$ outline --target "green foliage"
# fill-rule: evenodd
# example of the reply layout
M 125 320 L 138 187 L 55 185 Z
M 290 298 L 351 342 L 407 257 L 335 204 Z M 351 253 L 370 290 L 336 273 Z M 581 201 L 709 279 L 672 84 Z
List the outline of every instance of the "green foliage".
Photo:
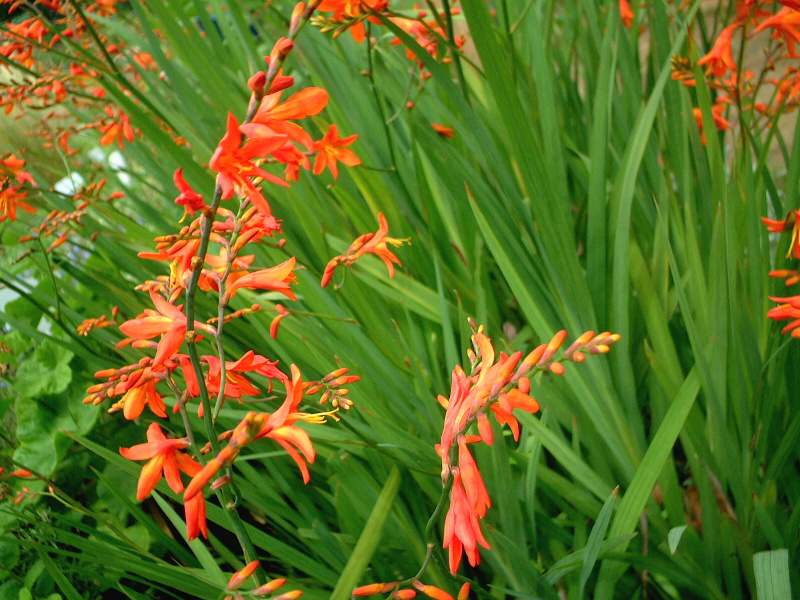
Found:
M 265 442 L 241 456 L 234 471 L 241 519 L 268 577 L 285 577 L 308 598 L 347 598 L 353 586 L 412 577 L 426 557 L 425 527 L 441 493 L 439 443 L 443 412 L 434 398 L 448 394 L 452 367 L 468 364 L 470 316 L 508 351 L 529 351 L 564 327 L 572 338 L 590 328 L 623 334 L 608 356 L 569 366 L 563 378 L 539 376 L 531 392 L 543 407 L 542 417 L 522 415 L 520 443 L 496 429 L 494 446 L 475 451 L 492 501 L 483 529 L 490 544 L 479 567 L 460 569 L 480 597 L 557 598 L 786 598 L 800 587 L 800 524 L 798 374 L 800 351 L 765 320 L 770 295 L 785 293 L 766 279 L 770 267 L 783 268 L 784 241 L 772 247 L 759 217 L 797 209 L 800 153 L 784 150 L 785 174 L 769 156 L 771 139 L 791 148 L 783 129 L 732 137 L 711 133 L 712 92 L 700 77 L 692 90 L 670 80 L 671 57 L 694 47 L 686 41 L 701 2 L 682 13 L 669 3 L 649 3 L 637 10 L 650 44 L 621 25 L 616 2 L 463 1 L 457 24 L 468 28 L 475 52 L 458 65 L 439 62 L 384 15 L 367 24 L 374 46 L 304 30 L 285 68 L 298 89 L 319 84 L 331 95 L 327 110 L 314 119 L 317 139 L 335 122 L 343 136 L 354 132 L 363 166 L 341 170 L 338 180 L 303 172 L 293 187 L 267 191 L 288 245 L 259 245 L 255 262 L 269 265 L 297 256 L 298 296 L 274 341 L 269 334 L 275 294 L 241 291 L 231 303 L 233 311 L 259 303 L 265 310 L 225 325 L 226 347 L 231 360 L 251 349 L 299 368 L 308 381 L 344 365 L 363 379 L 350 386 L 354 407 L 336 422 L 306 427 L 318 454 L 305 487 L 290 459 Z M 25 258 L 17 238 L 37 223 L 35 215 L 4 223 L 0 280 L 19 296 L 4 307 L 1 363 L 8 369 L 0 395 L 0 415 L 6 424 L 0 466 L 31 469 L 43 479 L 10 482 L 9 499 L 25 485 L 42 495 L 0 512 L 0 598 L 67 598 L 123 593 L 132 598 L 221 597 L 229 575 L 245 562 L 223 508 L 209 501 L 210 541 L 185 542 L 181 502 L 163 481 L 141 505 L 132 499 L 141 467 L 121 457 L 117 449 L 143 443 L 148 413 L 135 425 L 81 402 L 96 370 L 134 363 L 141 355 L 116 343 L 122 336 L 112 327 L 77 336 L 76 325 L 120 307 L 119 322 L 139 315 L 148 300 L 132 286 L 168 272 L 164 264 L 135 257 L 178 226 L 173 172 L 182 165 L 187 181 L 209 198 L 214 182 L 205 166 L 222 135 L 228 110 L 241 119 L 250 93 L 245 83 L 286 30 L 292 3 L 182 2 L 144 2 L 99 23 L 103 33 L 122 45 L 119 56 L 84 56 L 100 70 L 99 82 L 142 134 L 124 147 L 128 185 L 106 164 L 86 162 L 84 174 L 126 194 L 124 199 L 92 205 L 71 252 Z M 392 280 L 376 257 L 365 257 L 323 290 L 318 284 L 326 264 L 362 233 L 375 230 L 377 212 L 386 214 L 392 237 L 412 239 L 397 251 L 403 265 Z M 441 545 L 441 518 L 425 582 L 456 592 Z M 219 421 L 231 428 L 245 416 L 248 406 L 228 401 Z M 66 205 L 56 194 L 41 194 L 40 214 Z M 144 70 L 133 59 L 133 50 L 149 52 L 159 69 Z M 709 133 L 704 147 L 691 114 L 699 106 Z M 423 83 L 403 53 L 408 49 L 432 76 Z M 436 135 L 433 122 L 454 128 L 452 140 Z M 172 416 L 169 428 L 179 438 L 182 425 Z M 202 319 L 212 316 L 212 306 L 199 303 Z M 404 108 L 410 88 L 415 108 Z

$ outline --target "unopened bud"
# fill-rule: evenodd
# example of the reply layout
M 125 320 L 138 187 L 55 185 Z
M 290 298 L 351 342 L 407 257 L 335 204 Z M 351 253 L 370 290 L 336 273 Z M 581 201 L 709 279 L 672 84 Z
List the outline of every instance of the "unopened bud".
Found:
M 248 86 L 255 95 L 258 96 L 263 97 L 264 90 L 266 83 L 266 75 L 264 71 L 259 71 L 249 78 L 248 82 Z
M 281 37 L 275 44 L 270 54 L 270 62 L 278 60 L 279 61 L 284 61 L 293 48 L 293 44 L 292 40 L 284 37 Z
M 398 586 L 397 582 L 392 582 L 390 583 L 374 583 L 359 587 L 353 590 L 352 595 L 357 596 L 366 596 L 385 593 L 392 591 Z
M 217 479 L 210 486 L 211 490 L 215 490 L 219 489 L 230 482 L 231 479 L 229 475 L 225 475 Z
M 322 381 L 327 382 L 338 377 L 346 374 L 350 370 L 347 368 L 341 368 L 332 372 L 324 377 Z
M 459 592 L 457 598 L 457 600 L 466 600 L 469 594 L 470 588 L 470 583 L 464 583 Z
M 277 590 L 286 583 L 286 578 L 280 578 L 271 581 L 251 591 L 251 595 L 258 597 L 259 596 L 265 596 Z
M 242 570 L 235 572 L 226 588 L 227 591 L 231 591 L 236 589 L 249 578 L 258 566 L 260 561 L 255 560 L 246 565 Z
M 291 15 L 290 22 L 289 33 L 290 37 L 296 34 L 302 22 L 303 17 L 306 9 L 306 6 L 304 2 L 299 2 L 295 7 Z
M 277 596 L 272 597 L 272 600 L 295 600 L 302 596 L 303 592 L 299 590 L 291 590 L 293 591 L 286 592 Z

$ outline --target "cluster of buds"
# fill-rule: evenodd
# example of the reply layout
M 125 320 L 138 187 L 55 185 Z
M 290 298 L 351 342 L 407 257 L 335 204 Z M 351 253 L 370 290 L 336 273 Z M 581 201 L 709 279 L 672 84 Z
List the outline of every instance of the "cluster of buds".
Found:
M 224 316 L 223 321 L 226 324 L 236 319 L 248 317 L 266 309 L 259 304 L 254 302 L 251 306 L 236 310 L 229 313 Z M 216 324 L 218 322 L 218 318 L 209 318 L 207 322 L 212 325 Z
M 450 48 L 459 53 L 466 42 L 466 35 L 454 35 L 452 40 L 448 40 L 448 35 L 442 26 L 446 19 L 445 13 L 441 12 L 432 19 L 427 19 L 428 11 L 419 10 L 415 19 L 393 17 L 389 20 L 410 36 L 433 57 L 439 57 L 441 52 L 440 47 Z M 410 48 L 406 48 L 406 56 L 408 60 L 415 61 L 420 71 L 420 76 L 423 81 L 430 78 L 432 74 L 424 69 L 424 63 L 418 59 Z M 445 64 L 452 62 L 452 57 L 446 55 L 441 58 L 441 62 Z M 389 43 L 393 45 L 402 45 L 403 41 L 396 37 Z M 450 10 L 452 16 L 460 15 L 460 10 L 454 8 Z
M 0 482 L 4 482 L 0 487 L 0 500 L 6 499 L 11 489 L 5 484 L 5 480 L 14 478 L 21 479 L 32 479 L 38 477 L 26 469 L 19 468 L 6 473 L 4 467 L 0 467 Z M 16 493 L 11 500 L 13 504 L 18 505 L 26 499 L 38 496 L 38 492 L 33 492 L 26 486 L 22 486 Z
M 566 338 L 566 331 L 559 331 L 548 343 L 538 346 L 523 359 L 521 351 L 510 355 L 500 352 L 498 357 L 490 340 L 483 332 L 483 326 L 477 327 L 471 319 L 473 349 L 468 352 L 471 370 L 468 376 L 459 365 L 453 372 L 450 397 L 439 396 L 438 400 L 446 410 L 441 443 L 435 448 L 442 458 L 442 481 L 445 488 L 450 485 L 450 506 L 445 520 L 444 533 L 444 547 L 449 549 L 449 562 L 451 571 L 454 575 L 465 552 L 472 567 L 480 562 L 478 547 L 490 548 L 482 533 L 479 520 L 485 516 L 491 501 L 468 445 L 481 441 L 490 446 L 495 439 L 488 416 L 491 412 L 499 425 L 507 424 L 511 430 L 515 440 L 519 441 L 520 429 L 514 411 L 537 412 L 540 404 L 529 395 L 531 388 L 530 376 L 538 372 L 548 372 L 558 375 L 564 374 L 563 361 L 583 362 L 586 353 L 601 354 L 609 351 L 609 345 L 619 340 L 619 335 L 606 332 L 596 335 L 591 330 L 580 336 L 560 357 L 555 356 Z M 469 433 L 474 425 L 478 435 Z
M 122 410 L 126 419 L 136 419 L 142 412 L 146 404 L 155 415 L 166 418 L 166 408 L 161 395 L 156 388 L 158 382 L 167 379 L 169 372 L 177 368 L 177 363 L 171 360 L 165 361 L 160 365 L 154 367 L 151 357 L 143 357 L 137 363 L 116 369 L 107 369 L 96 372 L 95 376 L 99 378 L 107 378 L 108 381 L 91 386 L 87 390 L 87 396 L 83 399 L 83 403 L 97 405 L 108 399 L 119 397 L 119 400 L 112 405 L 108 412 L 116 412 Z
M 346 388 L 341 388 L 340 386 L 359 381 L 361 377 L 354 375 L 347 375 L 349 368 L 340 368 L 327 375 L 318 381 L 311 381 L 307 382 L 305 392 L 307 396 L 312 396 L 322 392 L 319 400 L 320 404 L 325 404 L 330 400 L 332 407 L 349 410 L 353 403 L 347 396 L 350 390 Z
M 390 598 L 394 600 L 409 600 L 416 597 L 417 591 L 421 592 L 426 596 L 435 600 L 454 600 L 452 595 L 440 588 L 431 585 L 427 585 L 415 578 L 404 582 L 374 583 L 359 587 L 353 590 L 352 595 L 357 597 L 381 594 L 390 594 Z M 465 600 L 469 597 L 470 583 L 464 583 L 460 589 L 455 600 Z
M 800 106 L 800 70 L 791 62 L 780 74 L 777 66 L 788 59 L 792 60 L 800 57 L 796 47 L 798 37 L 797 24 L 800 20 L 800 4 L 795 0 L 780 0 L 776 3 L 769 3 L 759 0 L 736 2 L 736 12 L 733 21 L 720 31 L 711 49 L 696 64 L 705 69 L 705 78 L 709 86 L 717 91 L 712 110 L 713 122 L 717 130 L 729 130 L 730 124 L 724 116 L 729 106 L 734 105 L 745 111 L 754 111 L 757 117 L 763 117 L 762 123 L 769 125 L 772 119 L 781 113 L 793 110 Z M 760 74 L 756 76 L 752 71 L 740 69 L 734 57 L 734 40 L 738 39 L 742 45 L 757 35 L 767 31 L 772 34 L 765 51 L 765 60 Z M 677 57 L 673 59 L 673 78 L 688 86 L 696 85 L 692 64 L 687 59 Z M 770 105 L 755 101 L 755 97 L 763 82 L 774 87 L 773 100 Z M 702 130 L 702 117 L 695 108 L 695 115 Z M 773 7 L 776 4 L 783 5 L 776 13 Z
M 562 359 L 578 363 L 584 361 L 586 357 L 584 353 L 595 354 L 604 354 L 610 351 L 610 345 L 614 343 L 620 339 L 620 335 L 605 332 L 595 335 L 593 331 L 587 331 L 578 338 L 562 354 Z
M 226 596 L 224 600 L 243 600 L 246 598 L 257 597 L 255 598 L 265 597 L 280 589 L 286 582 L 286 578 L 278 578 L 245 592 L 240 592 L 239 589 L 253 574 L 260 564 L 258 560 L 254 560 L 249 563 L 239 571 L 235 572 L 225 589 L 226 592 L 233 592 Z M 303 595 L 301 590 L 291 590 L 293 591 L 283 592 L 278 595 L 271 597 L 271 600 L 295 600 Z
M 111 320 L 108 320 L 106 315 L 102 315 L 99 317 L 84 320 L 77 328 L 77 334 L 84 336 L 88 336 L 93 329 L 103 328 L 111 326 L 116 324 L 116 318 L 118 314 L 118 307 L 116 306 L 112 308 L 111 316 Z
M 319 12 L 332 14 L 316 16 L 311 22 L 324 33 L 332 33 L 334 38 L 349 30 L 356 43 L 362 43 L 366 38 L 365 21 L 380 26 L 384 22 L 375 15 L 380 13 L 411 37 L 434 58 L 440 58 L 444 64 L 452 62 L 452 57 L 442 52 L 442 47 L 452 52 L 460 52 L 466 41 L 466 36 L 446 31 L 444 25 L 449 18 L 443 10 L 430 19 L 428 11 L 420 10 L 412 17 L 394 16 L 388 0 L 371 0 L 363 1 L 359 4 L 346 0 L 322 0 L 317 8 Z M 420 78 L 426 80 L 432 75 L 423 69 L 423 62 L 409 49 L 405 49 L 408 59 L 415 62 L 421 70 Z M 399 46 L 404 42 L 394 35 L 390 44 Z M 460 9 L 452 8 L 450 12 L 450 17 L 460 14 Z
M 103 179 L 97 182 L 82 187 L 73 194 L 73 199 L 78 203 L 75 210 L 70 211 L 53 209 L 40 224 L 32 229 L 30 235 L 23 236 L 18 240 L 22 243 L 39 239 L 56 238 L 45 251 L 48 254 L 65 242 L 74 230 L 83 226 L 81 219 L 85 216 L 92 205 L 98 202 L 107 202 L 124 197 L 123 192 L 114 192 L 104 197 L 100 195 L 107 181 Z M 96 231 L 91 237 L 93 241 L 96 236 Z

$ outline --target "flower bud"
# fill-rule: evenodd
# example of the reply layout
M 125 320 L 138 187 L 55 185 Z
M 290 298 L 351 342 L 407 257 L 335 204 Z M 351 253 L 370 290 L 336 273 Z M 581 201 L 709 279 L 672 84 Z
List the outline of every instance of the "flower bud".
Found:
M 385 593 L 392 591 L 397 587 L 397 582 L 392 582 L 390 583 L 374 583 L 359 587 L 353 590 L 352 595 L 357 596 L 366 596 Z

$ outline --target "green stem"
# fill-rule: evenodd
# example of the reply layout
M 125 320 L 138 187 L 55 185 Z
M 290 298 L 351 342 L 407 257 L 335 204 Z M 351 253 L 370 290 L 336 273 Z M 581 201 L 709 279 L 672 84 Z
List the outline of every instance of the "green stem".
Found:
M 453 27 L 451 10 L 449 0 L 442 0 L 442 4 L 445 16 L 447 37 L 451 45 L 451 49 L 454 63 L 462 92 L 466 101 L 470 102 L 468 87 L 465 80 L 460 58 L 461 54 L 457 47 Z M 504 13 L 507 18 L 507 8 L 504 0 L 503 4 L 504 8 Z M 512 59 L 514 55 L 512 48 Z M 506 24 L 508 31 L 508 22 Z
M 391 162 L 394 169 L 398 168 L 394 150 L 394 146 L 389 127 L 390 121 L 387 121 L 382 101 L 374 78 L 372 53 L 373 49 L 371 33 L 371 24 L 367 21 L 367 37 L 366 41 L 367 61 L 367 72 L 370 85 L 370 89 L 375 99 L 380 115 L 382 125 L 389 150 Z
M 36 238 L 41 249 L 47 273 L 50 280 L 54 295 L 56 312 L 55 317 L 56 321 L 61 321 L 61 302 L 52 266 L 47 255 L 47 252 L 42 241 L 41 232 Z

